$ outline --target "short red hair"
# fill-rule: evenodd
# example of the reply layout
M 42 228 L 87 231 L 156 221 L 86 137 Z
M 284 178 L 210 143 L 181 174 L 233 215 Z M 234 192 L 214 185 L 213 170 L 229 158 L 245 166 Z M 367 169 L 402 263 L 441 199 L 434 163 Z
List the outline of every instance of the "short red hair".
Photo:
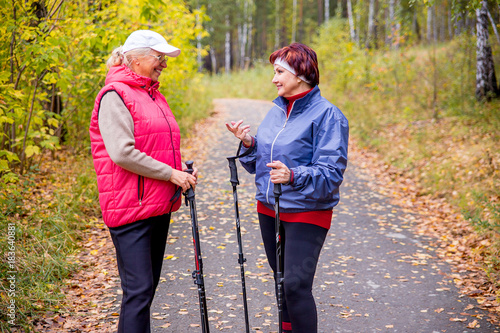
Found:
M 315 51 L 306 45 L 299 43 L 293 43 L 288 46 L 282 48 L 272 53 L 269 58 L 270 63 L 274 64 L 275 60 L 279 58 L 287 62 L 295 71 L 297 76 L 304 76 L 311 86 L 315 86 L 319 84 L 319 74 L 317 56 Z

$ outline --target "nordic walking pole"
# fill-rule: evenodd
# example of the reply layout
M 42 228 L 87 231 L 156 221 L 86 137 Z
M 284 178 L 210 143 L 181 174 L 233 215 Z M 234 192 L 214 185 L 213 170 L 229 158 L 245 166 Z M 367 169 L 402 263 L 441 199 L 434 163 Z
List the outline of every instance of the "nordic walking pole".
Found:
M 239 183 L 236 163 L 236 159 L 239 156 L 233 157 L 228 157 L 229 167 L 231 175 L 230 181 L 232 185 L 233 190 L 233 194 L 235 209 L 236 227 L 237 239 L 239 251 L 238 256 L 238 262 L 240 265 L 241 274 L 241 278 L 243 297 L 244 309 L 246 333 L 250 333 L 247 299 L 245 278 L 245 274 L 244 263 L 246 262 L 246 258 L 244 258 L 242 241 L 241 236 L 240 222 L 238 205 L 237 186 Z
M 202 333 L 209 333 L 208 313 L 207 308 L 203 272 L 203 265 L 200 245 L 198 225 L 194 191 L 191 186 L 185 193 L 186 205 L 189 205 L 192 224 L 192 230 L 195 258 L 196 269 L 193 271 L 192 275 L 194 282 L 198 287 L 199 302 L 200 308 L 201 321 Z M 193 173 L 193 161 L 185 162 L 187 169 L 185 171 L 191 174 Z
M 276 245 L 276 277 L 277 289 L 276 293 L 278 309 L 279 327 L 279 333 L 282 333 L 283 306 L 283 258 L 282 254 L 281 241 L 281 225 L 279 211 L 279 197 L 282 195 L 281 184 L 277 183 L 278 184 L 274 184 L 274 190 L 273 190 L 275 201 L 274 210 L 275 208 L 275 223 Z

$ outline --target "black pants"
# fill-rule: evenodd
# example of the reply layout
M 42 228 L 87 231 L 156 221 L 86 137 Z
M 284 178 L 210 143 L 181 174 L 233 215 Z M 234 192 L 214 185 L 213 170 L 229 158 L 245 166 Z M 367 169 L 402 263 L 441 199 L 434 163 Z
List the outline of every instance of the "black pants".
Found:
M 312 224 L 295 222 L 286 222 L 282 221 L 283 233 L 281 238 L 284 267 L 284 285 L 283 322 L 290 323 L 294 333 L 312 333 L 317 332 L 317 310 L 312 291 L 313 282 L 319 256 L 321 250 L 328 231 L 327 229 Z M 276 273 L 276 262 L 275 219 L 266 215 L 259 214 L 259 219 L 262 237 L 268 261 L 272 269 Z
M 170 220 L 170 213 L 165 215 L 153 217 L 115 228 L 109 228 L 116 251 L 117 260 L 123 295 L 118 327 L 118 333 L 150 333 L 150 308 L 160 277 Z

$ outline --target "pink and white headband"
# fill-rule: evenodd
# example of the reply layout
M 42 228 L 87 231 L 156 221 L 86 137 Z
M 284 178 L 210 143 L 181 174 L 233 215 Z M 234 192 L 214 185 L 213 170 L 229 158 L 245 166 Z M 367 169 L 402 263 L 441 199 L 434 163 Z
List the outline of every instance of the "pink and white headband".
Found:
M 281 58 L 277 58 L 274 63 L 274 65 L 277 65 L 285 69 L 290 72 L 294 75 L 298 77 L 300 79 L 309 84 L 311 84 L 311 82 L 306 79 L 303 75 L 297 76 L 297 74 L 295 70 L 290 66 L 288 62 Z

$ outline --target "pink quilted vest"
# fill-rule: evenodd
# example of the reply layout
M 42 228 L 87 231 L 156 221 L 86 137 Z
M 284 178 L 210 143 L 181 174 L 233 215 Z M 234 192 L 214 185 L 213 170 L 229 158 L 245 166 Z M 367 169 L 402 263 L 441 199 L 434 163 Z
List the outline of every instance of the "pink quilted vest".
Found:
M 147 178 L 123 169 L 112 161 L 105 148 L 98 124 L 100 101 L 107 92 L 114 91 L 119 94 L 132 115 L 134 122 L 135 147 L 155 159 L 171 166 L 177 170 L 181 170 L 180 133 L 178 125 L 165 98 L 158 90 L 159 85 L 148 78 L 138 75 L 125 66 L 117 66 L 111 68 L 108 73 L 105 86 L 97 95 L 91 119 L 90 127 L 91 149 L 97 177 L 100 204 L 105 224 L 109 227 L 115 227 L 178 210 L 182 200 L 170 201 L 176 190 L 176 186 L 171 182 Z

